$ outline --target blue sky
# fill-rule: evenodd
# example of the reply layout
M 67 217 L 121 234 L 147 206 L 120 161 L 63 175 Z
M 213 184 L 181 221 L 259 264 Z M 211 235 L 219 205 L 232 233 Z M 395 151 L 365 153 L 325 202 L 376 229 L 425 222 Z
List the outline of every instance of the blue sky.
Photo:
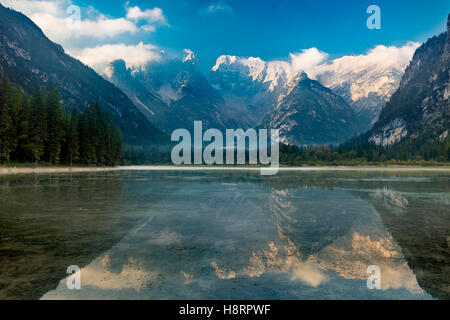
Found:
M 258 56 L 265 60 L 284 58 L 290 53 L 305 48 L 316 47 L 331 54 L 337 55 L 362 53 L 378 44 L 391 45 L 402 45 L 408 40 L 423 41 L 429 36 L 445 30 L 446 18 L 450 10 L 450 0 L 419 1 L 415 0 L 393 0 L 385 1 L 345 0 L 341 1 L 331 0 L 265 0 L 236 0 L 220 1 L 196 0 L 192 1 L 176 0 L 133 0 L 129 5 L 139 5 L 142 9 L 157 7 L 162 9 L 171 27 L 160 28 L 145 40 L 163 47 L 177 49 L 190 48 L 199 56 L 201 63 L 208 67 L 214 64 L 215 59 L 222 54 L 231 54 L 241 56 Z M 112 7 L 111 1 L 104 0 L 88 1 L 74 1 L 82 5 L 93 4 L 99 11 L 115 16 L 124 15 L 124 6 L 118 3 Z M 367 17 L 366 10 L 371 3 L 380 6 L 382 17 L 381 30 L 369 30 L 366 26 Z M 204 10 L 212 5 L 219 5 L 230 8 L 221 10 Z
M 334 57 L 353 54 L 361 54 L 377 45 L 402 46 L 408 41 L 423 42 L 429 37 L 445 30 L 446 18 L 450 10 L 450 0 L 421 1 L 417 0 L 338 0 L 190 0 L 135 0 L 125 1 L 91 0 L 0 0 L 4 4 L 19 8 L 41 26 L 51 39 L 62 44 L 70 52 L 101 45 L 120 44 L 127 46 L 134 46 L 142 42 L 146 50 L 159 50 L 180 51 L 188 47 L 196 53 L 204 70 L 211 68 L 219 55 L 226 54 L 241 56 L 256 56 L 265 60 L 284 59 L 291 53 L 298 52 L 302 49 L 316 47 Z M 38 2 L 59 2 L 62 9 L 57 15 L 65 12 L 67 5 L 72 3 L 82 7 L 82 19 L 112 19 L 112 25 L 129 30 L 108 35 L 90 37 L 88 30 L 82 36 L 75 34 L 71 37 L 66 37 L 57 25 L 57 21 L 51 21 L 45 13 L 38 15 L 35 11 L 42 10 L 42 6 L 34 5 Z M 369 16 L 366 12 L 367 7 L 374 4 L 381 8 L 381 30 L 369 30 L 366 26 L 366 21 Z M 135 31 L 129 22 L 123 20 L 129 9 L 137 7 L 142 14 L 146 10 L 158 10 L 149 12 L 149 16 L 133 20 Z M 102 27 L 91 27 L 93 35 Z M 151 14 L 160 14 L 157 18 Z M 152 28 L 144 28 L 145 24 Z M 118 48 L 110 46 L 110 50 Z

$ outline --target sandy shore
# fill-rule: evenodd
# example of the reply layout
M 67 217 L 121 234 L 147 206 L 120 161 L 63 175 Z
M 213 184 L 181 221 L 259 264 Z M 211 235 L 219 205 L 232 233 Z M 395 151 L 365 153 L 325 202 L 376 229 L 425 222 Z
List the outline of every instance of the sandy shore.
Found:
M 232 167 L 210 166 L 181 166 L 156 165 L 152 166 L 127 166 L 115 167 L 97 168 L 93 167 L 89 168 L 85 167 L 39 167 L 35 168 L 31 167 L 0 167 L 0 175 L 31 174 L 66 173 L 81 173 L 96 172 L 119 171 L 260 171 L 261 167 Z M 450 167 L 428 167 L 406 166 L 371 167 L 354 167 L 350 166 L 342 167 L 322 167 L 319 166 L 315 167 L 280 167 L 279 171 L 283 172 L 284 171 L 381 171 L 404 172 L 450 172 Z
M 39 167 L 35 168 L 29 167 L 0 167 L 0 175 L 4 175 L 27 174 L 32 174 L 61 173 L 73 173 L 94 172 L 115 171 L 119 169 L 116 167 L 101 168 L 73 167 Z

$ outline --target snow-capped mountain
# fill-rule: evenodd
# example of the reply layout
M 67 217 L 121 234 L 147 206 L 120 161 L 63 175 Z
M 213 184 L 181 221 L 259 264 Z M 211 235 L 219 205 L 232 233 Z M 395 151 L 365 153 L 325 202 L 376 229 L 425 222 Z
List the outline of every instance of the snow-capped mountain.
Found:
M 385 104 L 398 87 L 405 69 L 419 43 L 409 42 L 401 47 L 395 47 L 377 46 L 364 55 L 346 56 L 332 60 L 328 60 L 328 55 L 314 48 L 308 49 L 297 55 L 291 54 L 291 61 L 271 61 L 267 62 L 255 57 L 245 58 L 233 56 L 220 56 L 209 74 L 209 80 L 221 93 L 225 97 L 228 107 L 232 108 L 240 104 L 255 106 L 258 112 L 256 122 L 265 113 L 270 112 L 286 89 L 287 84 L 302 71 L 307 72 L 310 78 L 316 80 L 342 97 L 353 109 L 366 130 L 370 128 L 377 119 Z
M 259 58 L 241 58 L 234 56 L 223 55 L 218 58 L 216 64 L 212 69 L 208 78 L 210 82 L 224 98 L 227 109 L 245 114 L 243 127 L 253 127 L 260 124 L 265 115 L 272 110 L 277 101 L 290 76 L 291 69 L 289 63 L 280 61 L 267 63 Z
M 224 109 L 224 101 L 200 71 L 196 55 L 191 50 L 186 50 L 181 58 L 164 57 L 159 61 L 154 61 L 141 68 L 126 68 L 124 60 L 113 61 L 103 76 L 126 92 L 136 105 L 150 121 L 167 133 L 179 128 L 191 129 L 195 120 L 202 120 L 205 128 L 216 128 L 223 129 L 236 126 L 231 115 Z
M 405 70 L 419 44 L 414 42 L 408 42 L 404 47 L 392 47 L 378 46 L 371 50 L 366 55 L 348 56 L 342 57 L 321 65 L 317 69 L 315 78 L 324 85 L 343 97 L 353 108 L 360 117 L 363 122 L 370 126 L 376 121 L 383 107 L 398 87 Z
M 192 128 L 194 120 L 202 120 L 205 127 L 222 129 L 231 128 L 249 128 L 262 126 L 280 129 L 285 142 L 296 144 L 319 144 L 338 143 L 369 129 L 376 120 L 386 101 L 396 89 L 415 48 L 416 43 L 409 43 L 401 48 L 378 46 L 365 55 L 344 57 L 328 61 L 328 55 L 314 48 L 306 50 L 297 55 L 291 54 L 290 61 L 266 61 L 253 57 L 245 58 L 228 55 L 220 56 L 206 78 L 200 70 L 197 57 L 191 50 L 184 50 L 183 56 L 175 58 L 167 56 L 139 68 L 127 68 L 122 60 L 111 63 L 104 76 L 123 90 L 150 121 L 168 134 L 178 128 Z

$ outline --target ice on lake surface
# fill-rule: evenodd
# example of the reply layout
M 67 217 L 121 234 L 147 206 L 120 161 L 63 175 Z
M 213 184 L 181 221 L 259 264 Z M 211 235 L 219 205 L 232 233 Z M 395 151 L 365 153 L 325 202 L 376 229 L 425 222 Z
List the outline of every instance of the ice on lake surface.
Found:
M 339 172 L 335 171 L 299 172 L 283 172 L 271 177 L 261 177 L 258 172 L 224 172 L 121 171 L 113 172 L 48 175 L 26 175 L 0 177 L 0 298 L 9 299 L 450 299 L 450 183 L 450 172 Z M 81 290 L 68 290 L 66 267 L 77 264 L 81 269 Z M 377 265 L 381 271 L 381 290 L 368 290 L 367 285 L 367 267 Z

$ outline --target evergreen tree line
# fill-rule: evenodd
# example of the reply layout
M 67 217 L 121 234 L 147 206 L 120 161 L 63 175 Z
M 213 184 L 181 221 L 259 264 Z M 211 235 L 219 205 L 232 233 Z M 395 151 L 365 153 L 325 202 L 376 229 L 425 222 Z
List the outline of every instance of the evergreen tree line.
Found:
M 122 138 L 120 130 L 114 125 L 110 116 L 102 112 L 98 103 L 91 104 L 81 113 L 74 107 L 69 114 L 61 104 L 59 94 L 56 89 L 48 91 L 38 87 L 31 97 L 23 93 L 5 80 L 0 85 L 0 163 L 17 162 L 46 162 L 51 164 L 68 164 L 104 166 L 110 166 L 119 164 L 122 154 Z
M 325 164 L 394 164 L 404 162 L 412 162 L 420 164 L 424 162 L 435 163 L 446 163 L 450 162 L 450 135 L 442 141 L 424 134 L 414 139 L 407 139 L 389 147 L 378 146 L 373 143 L 369 143 L 367 134 L 363 134 L 348 141 L 338 146 L 320 146 L 300 147 L 288 145 L 280 145 L 280 163 L 286 165 L 295 165 L 324 163 Z

